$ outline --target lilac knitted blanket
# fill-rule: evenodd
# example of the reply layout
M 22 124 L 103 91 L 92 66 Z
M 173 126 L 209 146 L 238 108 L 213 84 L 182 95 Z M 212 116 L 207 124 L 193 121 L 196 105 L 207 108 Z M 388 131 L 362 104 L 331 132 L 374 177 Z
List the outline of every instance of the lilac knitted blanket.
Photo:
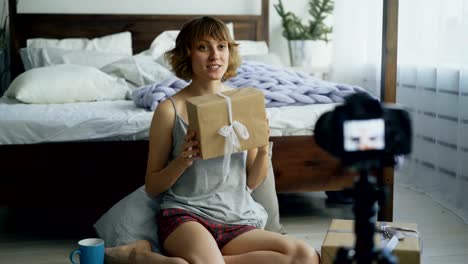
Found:
M 244 61 L 239 68 L 236 76 L 225 82 L 225 84 L 233 88 L 252 87 L 259 89 L 264 93 L 266 107 L 276 107 L 290 105 L 323 104 L 343 102 L 345 97 L 356 92 L 368 92 L 362 88 L 354 86 L 329 82 L 314 77 L 304 73 L 291 71 L 285 68 L 269 65 L 263 63 L 248 61 Z M 188 85 L 189 83 L 174 76 L 162 82 L 138 88 L 132 92 L 133 100 L 137 107 L 145 108 L 154 111 L 159 103 L 171 96 L 181 89 Z

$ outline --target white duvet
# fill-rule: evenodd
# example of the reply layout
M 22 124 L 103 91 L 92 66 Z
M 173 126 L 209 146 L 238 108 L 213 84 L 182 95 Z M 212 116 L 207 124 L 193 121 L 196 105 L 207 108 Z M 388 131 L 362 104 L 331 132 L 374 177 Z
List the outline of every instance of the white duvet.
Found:
M 137 140 L 148 139 L 150 125 L 153 113 L 144 109 L 136 108 L 133 102 L 124 100 L 116 101 L 87 102 L 63 104 L 24 104 L 10 99 L 0 98 L 0 144 L 28 144 L 50 142 L 108 140 Z M 336 105 L 328 105 L 289 106 L 277 108 L 267 108 L 267 113 L 269 120 L 271 136 L 304 135 L 311 135 L 316 121 L 323 112 L 333 109 Z
M 149 127 L 153 113 L 135 107 L 132 101 L 123 100 L 117 101 L 82 102 L 78 103 L 58 104 L 22 104 L 12 99 L 0 98 L 0 144 L 26 144 L 48 142 L 75 141 L 90 140 L 134 140 L 147 138 Z

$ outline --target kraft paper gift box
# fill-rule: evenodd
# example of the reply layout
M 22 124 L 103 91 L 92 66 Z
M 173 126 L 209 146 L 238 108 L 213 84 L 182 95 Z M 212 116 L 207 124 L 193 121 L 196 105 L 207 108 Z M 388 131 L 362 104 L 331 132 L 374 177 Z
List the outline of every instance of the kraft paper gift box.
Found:
M 216 94 L 193 97 L 186 100 L 186 102 L 190 127 L 195 130 L 199 144 L 202 159 L 208 159 L 225 155 L 225 147 L 226 137 L 222 136 L 218 132 L 222 127 L 231 125 L 229 119 L 228 104 L 226 98 Z M 249 135 L 248 139 L 244 140 L 237 132 L 235 132 L 240 144 L 240 150 L 236 148 L 233 152 L 255 148 L 261 146 L 267 145 L 269 141 L 268 136 L 264 96 L 262 92 L 253 88 L 241 88 L 221 93 L 230 98 L 231 104 L 232 122 L 237 121 L 246 127 Z
M 322 264 L 332 264 L 334 260 L 337 250 L 341 247 L 355 247 L 354 220 L 349 220 L 333 219 L 325 237 L 321 249 L 321 256 Z M 421 251 L 420 244 L 420 238 L 418 232 L 404 231 L 398 231 L 405 236 L 403 240 L 400 240 L 392 252 L 398 259 L 398 263 L 403 264 L 420 264 L 420 255 Z M 383 222 L 381 223 L 393 227 L 402 228 L 410 230 L 417 230 L 417 225 L 410 223 L 403 223 Z M 381 248 L 381 243 L 384 238 L 382 234 L 377 231 L 374 236 L 374 247 Z M 376 226 L 380 226 L 380 222 L 378 222 Z M 388 238 L 385 242 L 388 242 Z

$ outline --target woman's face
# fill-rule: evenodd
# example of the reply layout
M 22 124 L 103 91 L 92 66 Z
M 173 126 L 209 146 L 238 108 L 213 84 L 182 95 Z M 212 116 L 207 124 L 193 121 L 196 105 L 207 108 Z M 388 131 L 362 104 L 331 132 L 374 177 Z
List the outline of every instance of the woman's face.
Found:
M 210 81 L 217 80 L 221 80 L 223 76 L 227 70 L 229 62 L 229 50 L 227 41 L 219 41 L 212 38 L 206 38 L 195 43 L 194 47 L 192 49 L 191 54 L 192 72 L 193 70 L 192 79 L 195 80 L 205 80 Z

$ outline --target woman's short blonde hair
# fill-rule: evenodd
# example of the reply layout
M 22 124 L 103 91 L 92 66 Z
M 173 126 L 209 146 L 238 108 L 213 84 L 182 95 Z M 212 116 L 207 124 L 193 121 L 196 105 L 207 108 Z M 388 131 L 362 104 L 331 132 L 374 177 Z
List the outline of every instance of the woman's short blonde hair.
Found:
M 176 43 L 175 48 L 167 52 L 165 55 L 177 77 L 188 81 L 192 79 L 191 50 L 196 44 L 196 43 L 209 37 L 213 38 L 218 41 L 227 41 L 229 50 L 229 62 L 227 70 L 223 77 L 223 81 L 235 76 L 236 76 L 237 69 L 241 63 L 241 59 L 238 53 L 237 46 L 224 23 L 218 19 L 204 15 L 203 17 L 195 18 L 185 23 L 182 28 L 176 39 Z

